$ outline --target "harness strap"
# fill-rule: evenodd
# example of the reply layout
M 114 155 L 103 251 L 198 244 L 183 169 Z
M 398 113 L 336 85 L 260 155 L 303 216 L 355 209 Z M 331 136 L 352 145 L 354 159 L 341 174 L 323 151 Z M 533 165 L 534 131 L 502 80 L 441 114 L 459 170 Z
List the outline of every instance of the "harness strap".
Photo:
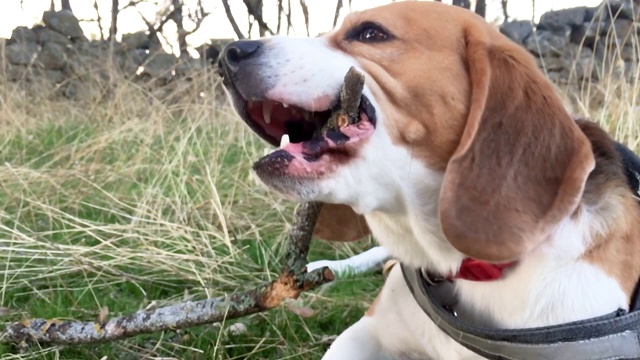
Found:
M 431 279 L 419 269 L 412 268 L 400 263 L 405 281 L 419 306 L 440 329 L 457 342 L 471 351 L 488 359 L 505 360 L 538 359 L 565 360 L 601 360 L 640 359 L 640 312 L 628 312 L 622 309 L 600 317 L 553 326 L 511 330 L 476 327 L 463 322 L 448 308 L 452 304 L 453 284 L 448 281 L 437 282 Z

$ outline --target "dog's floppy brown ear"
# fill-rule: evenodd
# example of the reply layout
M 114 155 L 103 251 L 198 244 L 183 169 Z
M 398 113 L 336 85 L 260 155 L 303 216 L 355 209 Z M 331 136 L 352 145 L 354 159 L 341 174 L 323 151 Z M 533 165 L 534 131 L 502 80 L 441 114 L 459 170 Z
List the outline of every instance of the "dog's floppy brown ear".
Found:
M 330 204 L 325 203 L 322 208 L 314 230 L 313 235 L 323 240 L 347 242 L 359 240 L 369 235 L 370 231 L 363 216 L 356 214 L 352 208 L 346 205 Z
M 561 220 L 574 212 L 582 195 L 587 177 L 595 164 L 590 144 L 564 108 L 552 85 L 539 71 L 530 55 L 498 33 L 476 25 L 466 30 L 466 56 L 471 84 L 470 105 L 467 121 L 461 140 L 446 168 L 439 204 L 440 223 L 445 236 L 452 245 L 466 255 L 478 259 L 497 262 L 514 260 L 541 243 L 557 226 Z

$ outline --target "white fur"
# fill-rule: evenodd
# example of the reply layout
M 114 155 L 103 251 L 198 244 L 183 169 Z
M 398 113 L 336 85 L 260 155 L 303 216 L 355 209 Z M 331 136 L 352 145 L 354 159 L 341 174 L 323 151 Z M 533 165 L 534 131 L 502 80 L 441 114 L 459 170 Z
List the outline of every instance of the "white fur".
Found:
M 457 271 L 464 256 L 447 243 L 439 227 L 437 207 L 443 174 L 427 167 L 423 161 L 413 159 L 408 149 L 392 144 L 384 111 L 368 89 L 364 91 L 376 109 L 378 122 L 375 132 L 363 145 L 358 157 L 329 176 L 305 186 L 313 191 L 297 191 L 307 196 L 298 200 L 315 200 L 349 205 L 365 216 L 374 236 L 394 257 L 403 262 L 443 273 Z M 594 219 L 595 215 L 587 208 L 575 220 L 565 219 L 546 242 L 526 256 L 501 280 L 490 282 L 456 281 L 456 289 L 461 301 L 458 310 L 469 321 L 480 325 L 512 328 L 550 325 L 604 314 L 626 306 L 626 297 L 619 284 L 600 269 L 580 259 L 593 232 L 602 230 Z M 363 318 L 342 334 L 326 355 L 324 359 L 434 359 L 457 360 L 478 358 L 444 334 L 421 311 L 412 298 L 397 267 L 392 270 L 372 316 Z M 322 39 L 293 39 L 275 38 L 269 41 L 264 73 L 276 86 L 273 95 L 280 101 L 306 107 L 320 107 L 328 95 L 336 93 L 348 68 L 357 64 L 355 60 L 333 49 Z M 329 263 L 340 269 L 345 263 Z
M 384 247 L 378 246 L 364 252 L 343 260 L 322 260 L 311 262 L 307 265 L 307 271 L 312 271 L 319 268 L 328 267 L 332 270 L 334 274 L 338 276 L 348 274 L 360 274 L 380 269 L 385 261 L 389 259 L 389 253 Z

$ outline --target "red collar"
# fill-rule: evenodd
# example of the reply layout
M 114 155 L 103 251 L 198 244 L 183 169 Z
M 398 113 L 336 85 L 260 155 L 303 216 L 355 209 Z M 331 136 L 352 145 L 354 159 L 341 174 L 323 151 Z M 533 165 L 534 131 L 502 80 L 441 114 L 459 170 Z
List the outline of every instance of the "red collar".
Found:
M 491 281 L 500 279 L 502 276 L 503 270 L 515 264 L 514 262 L 499 264 L 494 264 L 469 258 L 465 258 L 462 262 L 460 268 L 456 274 L 448 278 L 448 280 L 459 279 L 474 281 Z

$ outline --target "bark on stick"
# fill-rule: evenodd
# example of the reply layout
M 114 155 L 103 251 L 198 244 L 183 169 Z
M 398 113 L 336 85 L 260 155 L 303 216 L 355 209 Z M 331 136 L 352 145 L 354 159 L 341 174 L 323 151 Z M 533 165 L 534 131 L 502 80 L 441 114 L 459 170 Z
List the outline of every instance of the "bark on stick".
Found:
M 190 301 L 169 306 L 139 311 L 126 316 L 118 317 L 102 322 L 87 322 L 72 320 L 46 319 L 28 319 L 8 326 L 4 332 L 0 334 L 0 342 L 16 344 L 23 347 L 33 343 L 55 345 L 72 345 L 98 343 L 118 340 L 142 334 L 168 330 L 175 330 L 237 318 L 271 309 L 280 305 L 285 299 L 298 297 L 302 292 L 313 289 L 334 279 L 334 275 L 329 268 L 322 268 L 306 273 L 307 256 L 314 226 L 322 205 L 318 203 L 303 203 L 295 212 L 292 230 L 289 235 L 283 269 L 278 279 L 250 290 L 226 296 L 199 301 Z

